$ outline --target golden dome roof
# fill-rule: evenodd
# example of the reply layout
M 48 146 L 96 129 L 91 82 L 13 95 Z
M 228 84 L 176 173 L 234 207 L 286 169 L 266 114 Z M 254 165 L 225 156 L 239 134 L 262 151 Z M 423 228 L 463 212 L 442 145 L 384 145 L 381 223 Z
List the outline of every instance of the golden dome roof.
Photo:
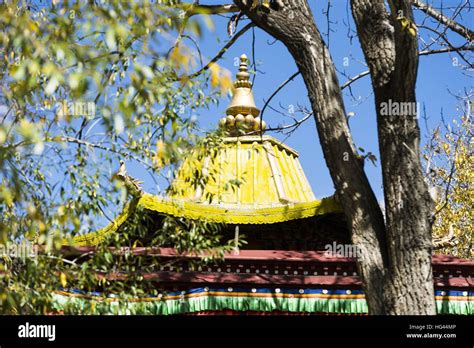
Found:
M 144 195 L 144 200 L 150 209 L 189 218 L 198 218 L 227 223 L 275 223 L 327 213 L 340 210 L 337 203 L 330 198 L 320 201 L 316 199 L 299 161 L 297 152 L 270 136 L 261 134 L 265 127 L 258 117 L 260 111 L 255 104 L 247 66 L 247 57 L 243 54 L 240 58 L 240 66 L 234 86 L 234 93 L 230 104 L 226 111 L 227 116 L 221 120 L 220 124 L 229 136 L 223 139 L 222 144 L 212 150 L 197 148 L 189 154 L 178 170 L 169 196 L 165 198 Z
M 224 138 L 222 143 L 214 154 L 210 153 L 203 157 L 201 152 L 197 151 L 187 157 L 178 171 L 174 184 L 172 198 L 206 204 L 216 204 L 222 207 L 242 209 L 246 207 L 250 209 L 311 202 L 316 200 L 299 162 L 297 153 L 292 149 L 269 136 L 257 136 L 244 135 L 246 136 Z M 201 172 L 206 181 L 204 187 L 194 185 L 188 178 L 193 176 L 197 172 Z

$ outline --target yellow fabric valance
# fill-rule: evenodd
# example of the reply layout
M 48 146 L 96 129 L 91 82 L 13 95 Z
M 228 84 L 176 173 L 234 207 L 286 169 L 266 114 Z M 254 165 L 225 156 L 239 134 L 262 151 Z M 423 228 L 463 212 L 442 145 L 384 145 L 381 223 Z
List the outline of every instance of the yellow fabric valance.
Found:
M 108 225 L 100 230 L 83 235 L 77 236 L 73 238 L 73 244 L 80 246 L 97 245 L 109 235 L 114 232 L 135 212 L 137 207 L 156 212 L 168 215 L 190 219 L 231 224 L 270 224 L 311 217 L 330 213 L 341 212 L 341 208 L 334 198 L 330 197 L 305 203 L 291 204 L 271 207 L 259 208 L 255 208 L 250 205 L 243 205 L 237 209 L 236 206 L 228 207 L 181 201 L 172 200 L 149 194 L 144 194 L 139 198 L 137 198 L 126 204 L 122 212 Z M 71 244 L 65 241 L 65 245 Z

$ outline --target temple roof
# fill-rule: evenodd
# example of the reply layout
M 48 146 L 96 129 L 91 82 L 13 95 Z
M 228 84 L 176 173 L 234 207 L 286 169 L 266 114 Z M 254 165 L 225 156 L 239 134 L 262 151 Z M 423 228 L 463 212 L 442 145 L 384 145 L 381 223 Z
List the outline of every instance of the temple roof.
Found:
M 240 58 L 240 66 L 234 84 L 232 101 L 226 111 L 227 116 L 221 119 L 219 124 L 226 136 L 213 150 L 199 148 L 189 154 L 179 169 L 170 194 L 167 198 L 149 197 L 145 198 L 149 203 L 153 202 L 155 210 L 174 215 L 179 215 L 191 218 L 201 218 L 221 222 L 247 224 L 280 222 L 340 211 L 338 204 L 331 197 L 321 201 L 316 199 L 299 161 L 297 152 L 288 146 L 268 135 L 263 135 L 266 126 L 259 116 L 260 111 L 255 104 L 247 66 L 247 57 L 243 54 Z M 202 174 L 201 185 L 190 179 L 197 172 Z M 166 206 L 172 202 L 181 206 L 176 209 L 171 209 Z

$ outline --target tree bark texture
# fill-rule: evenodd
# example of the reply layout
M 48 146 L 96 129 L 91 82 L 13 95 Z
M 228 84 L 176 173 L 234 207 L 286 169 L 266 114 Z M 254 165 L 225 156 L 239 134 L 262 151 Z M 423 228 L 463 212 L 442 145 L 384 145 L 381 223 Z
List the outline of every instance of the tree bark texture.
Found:
M 385 247 L 383 215 L 356 152 L 348 127 L 341 92 L 334 65 L 327 48 L 317 28 L 309 6 L 304 0 L 282 1 L 283 5 L 269 9 L 259 8 L 254 9 L 244 0 L 234 1 L 254 23 L 273 36 L 283 42 L 293 57 L 301 73 L 306 85 L 325 159 L 336 188 L 337 193 L 349 222 L 351 230 L 353 243 L 360 248 L 361 256 L 358 260 L 359 271 L 362 277 L 370 312 L 376 314 L 384 313 L 383 287 Z
M 390 15 L 385 6 L 383 0 L 351 0 L 351 6 L 361 44 L 370 70 L 375 97 L 379 144 L 383 179 L 386 219 L 387 245 L 389 254 L 384 292 L 387 314 L 435 314 L 434 290 L 432 277 L 431 260 L 432 247 L 431 234 L 431 215 L 433 208 L 422 170 L 419 151 L 420 135 L 417 117 L 415 89 L 418 63 L 418 45 L 416 31 L 410 31 L 409 27 L 415 30 L 411 0 L 390 0 Z M 387 105 L 395 105 L 398 109 L 387 110 Z M 378 71 L 390 72 L 388 77 Z

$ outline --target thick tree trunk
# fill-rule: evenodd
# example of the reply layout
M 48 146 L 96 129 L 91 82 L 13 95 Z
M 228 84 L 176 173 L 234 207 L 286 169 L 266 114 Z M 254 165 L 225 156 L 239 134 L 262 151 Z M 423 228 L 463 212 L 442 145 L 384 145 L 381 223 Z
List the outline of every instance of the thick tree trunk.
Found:
M 419 130 L 417 121 L 415 88 L 418 62 L 418 45 L 411 7 L 411 1 L 389 1 L 392 15 L 387 12 L 383 0 L 352 0 L 351 5 L 365 57 L 370 69 L 375 96 L 380 153 L 382 168 L 386 215 L 386 226 L 389 257 L 387 267 L 385 298 L 388 314 L 435 314 L 434 292 L 431 265 L 431 230 L 430 215 L 433 208 L 422 173 L 419 150 Z
M 294 58 L 306 84 L 325 158 L 352 232 L 352 241 L 360 248 L 361 256 L 358 260 L 359 271 L 363 281 L 370 313 L 375 314 L 385 314 L 385 306 L 383 296 L 385 247 L 383 215 L 356 153 L 348 127 L 340 88 L 333 62 L 317 28 L 312 14 L 305 0 L 286 1 L 278 8 L 268 10 L 261 8 L 251 10 L 249 5 L 243 0 L 234 1 L 257 25 L 284 43 Z
M 376 98 L 378 130 L 383 175 L 386 212 L 386 228 L 379 206 L 356 153 L 347 124 L 341 92 L 334 66 L 328 50 L 318 30 L 306 0 L 291 0 L 273 1 L 270 9 L 263 7 L 251 8 L 252 1 L 233 0 L 253 22 L 285 45 L 294 58 L 306 84 L 325 158 L 351 229 L 353 243 L 360 247 L 361 253 L 358 264 L 371 314 L 435 314 L 431 264 L 431 236 L 429 218 L 431 207 L 426 186 L 423 180 L 419 155 L 419 131 L 416 117 L 384 116 L 381 107 L 383 103 L 415 102 L 415 87 L 417 68 L 417 43 L 408 30 L 400 25 L 394 16 L 390 19 L 382 0 L 353 0 L 352 7 L 364 53 L 370 69 Z M 400 12 L 409 20 L 413 20 L 409 1 L 398 1 L 392 0 L 392 14 Z

